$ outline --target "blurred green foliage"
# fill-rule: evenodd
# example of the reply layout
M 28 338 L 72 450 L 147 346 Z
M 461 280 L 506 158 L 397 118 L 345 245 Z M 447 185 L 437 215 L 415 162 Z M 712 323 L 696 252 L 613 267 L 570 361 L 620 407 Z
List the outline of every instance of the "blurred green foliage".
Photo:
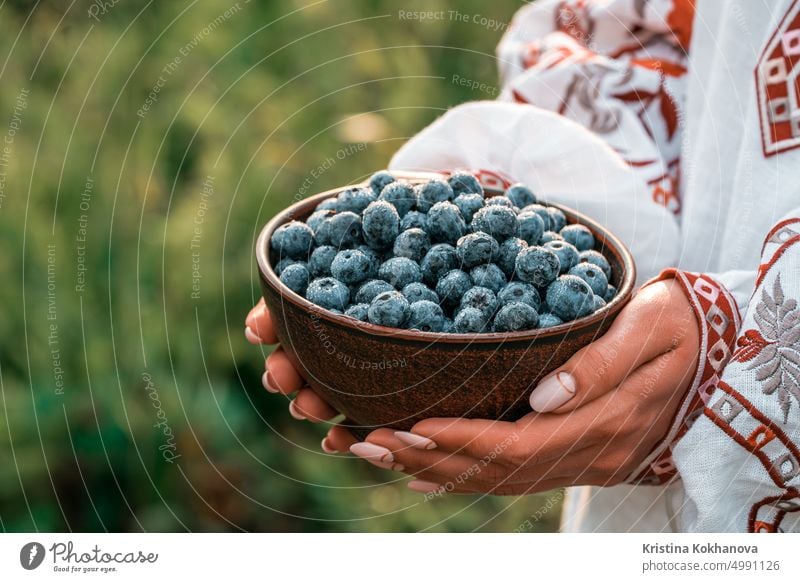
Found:
M 260 382 L 265 353 L 243 341 L 243 318 L 258 296 L 252 251 L 255 234 L 270 216 L 299 197 L 357 180 L 384 166 L 400 144 L 455 103 L 492 97 L 452 82 L 453 75 L 495 84 L 494 48 L 502 32 L 457 19 L 421 21 L 399 18 L 399 10 L 452 10 L 455 3 L 336 0 L 208 2 L 16 2 L 0 7 L 0 131 L 6 149 L 0 205 L 0 301 L 0 527 L 4 530 L 144 531 L 223 530 L 309 531 L 509 531 L 531 518 L 533 531 L 555 529 L 561 492 L 521 498 L 451 497 L 427 502 L 406 490 L 402 476 L 379 471 L 356 459 L 324 455 L 318 447 L 325 428 L 292 421 L 281 398 L 265 393 Z M 467 0 L 457 2 L 460 13 L 508 21 L 520 2 Z M 336 162 L 321 172 L 312 171 L 330 157 Z M 168 463 L 165 450 L 180 457 Z

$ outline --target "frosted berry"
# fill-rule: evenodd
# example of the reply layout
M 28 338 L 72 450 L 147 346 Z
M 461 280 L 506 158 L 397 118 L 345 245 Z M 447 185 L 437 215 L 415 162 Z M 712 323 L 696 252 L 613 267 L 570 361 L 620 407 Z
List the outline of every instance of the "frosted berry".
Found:
M 310 301 L 326 309 L 331 310 L 335 309 L 341 312 L 345 309 L 349 302 L 350 292 L 348 287 L 343 283 L 332 277 L 324 277 L 312 281 L 309 285 L 306 292 L 306 298 Z

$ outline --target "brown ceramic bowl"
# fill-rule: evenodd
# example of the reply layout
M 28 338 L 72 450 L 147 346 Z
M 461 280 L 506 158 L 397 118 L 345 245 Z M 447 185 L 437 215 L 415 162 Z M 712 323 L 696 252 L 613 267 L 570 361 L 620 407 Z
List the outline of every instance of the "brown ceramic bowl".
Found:
M 510 333 L 446 334 L 390 328 L 362 322 L 327 311 L 293 292 L 281 283 L 269 261 L 268 244 L 275 229 L 291 220 L 304 220 L 322 200 L 336 195 L 347 187 L 342 187 L 305 199 L 280 212 L 264 227 L 257 241 L 256 252 L 263 294 L 279 339 L 289 357 L 313 390 L 344 415 L 355 434 L 362 439 L 372 429 L 383 426 L 407 430 L 421 419 L 433 417 L 458 417 L 515 420 L 529 412 L 528 396 L 541 378 L 564 363 L 578 350 L 603 334 L 631 296 L 635 278 L 635 268 L 631 254 L 618 239 L 594 221 L 568 208 L 557 205 L 566 215 L 569 223 L 580 223 L 590 228 L 612 269 L 611 283 L 618 288 L 618 295 L 604 307 L 588 317 L 551 328 Z M 428 174 L 399 174 L 411 183 L 423 181 L 435 176 Z M 500 191 L 487 190 L 487 196 L 498 195 Z

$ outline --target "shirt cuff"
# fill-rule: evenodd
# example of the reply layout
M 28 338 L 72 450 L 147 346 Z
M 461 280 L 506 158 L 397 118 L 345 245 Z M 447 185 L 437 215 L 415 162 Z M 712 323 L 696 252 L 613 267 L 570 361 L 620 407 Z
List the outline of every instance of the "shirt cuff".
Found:
M 631 475 L 627 481 L 632 484 L 661 485 L 673 480 L 678 474 L 672 458 L 672 449 L 702 413 L 704 407 L 717 385 L 719 377 L 733 352 L 741 321 L 738 307 L 734 298 L 720 282 L 711 276 L 671 268 L 663 271 L 656 277 L 645 283 L 643 287 L 659 281 L 673 279 L 678 282 L 694 310 L 700 334 L 700 355 L 693 381 L 682 400 L 666 436 Z

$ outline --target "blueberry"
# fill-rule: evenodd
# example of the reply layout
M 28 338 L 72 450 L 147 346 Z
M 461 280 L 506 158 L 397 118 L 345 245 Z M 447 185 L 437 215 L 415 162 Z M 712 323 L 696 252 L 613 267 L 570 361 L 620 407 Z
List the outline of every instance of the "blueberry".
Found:
M 350 306 L 345 310 L 344 315 L 351 317 L 360 321 L 367 322 L 368 320 L 368 312 L 369 304 L 363 303 L 359 303 Z
M 400 232 L 413 228 L 419 228 L 423 230 L 427 230 L 427 215 L 416 210 L 411 210 L 400 220 Z
M 574 246 L 579 251 L 585 251 L 593 249 L 595 244 L 595 239 L 591 231 L 585 226 L 578 224 L 572 224 L 563 227 L 560 231 L 561 236 L 568 242 Z
M 445 315 L 442 327 L 442 333 L 455 333 L 454 321 L 446 316 Z
M 371 303 L 368 310 L 368 319 L 370 323 L 391 327 L 402 327 L 405 323 L 409 315 L 409 304 L 405 297 L 400 293 L 396 291 L 387 291 L 376 296 Z
M 557 231 L 553 226 L 552 219 L 547 207 L 539 204 L 532 204 L 522 208 L 520 214 L 528 212 L 534 212 L 542 218 L 544 225 L 545 231 Z
M 305 265 L 300 263 L 296 263 L 286 267 L 280 275 L 280 279 L 286 286 L 299 295 L 304 296 L 308 287 L 310 276 L 309 272 Z
M 418 282 L 412 282 L 402 288 L 402 293 L 411 305 L 419 301 L 431 301 L 439 304 L 439 299 L 435 292 L 428 287 L 424 283 Z
M 527 330 L 536 328 L 539 318 L 537 311 L 531 306 L 525 303 L 519 302 L 512 302 L 503 306 L 498 312 L 494 320 L 493 327 L 493 331 L 498 332 L 511 332 Z
M 608 285 L 607 290 L 603 298 L 608 303 L 616 296 L 617 292 L 617 291 L 616 287 L 612 285 Z
M 390 283 L 397 289 L 401 289 L 410 283 L 415 282 L 420 282 L 422 279 L 422 273 L 419 265 L 410 259 L 403 257 L 393 257 L 384 262 L 380 267 L 378 273 L 378 277 Z
M 409 310 L 409 315 L 407 325 L 408 329 L 415 329 L 426 332 L 440 332 L 444 331 L 445 321 L 445 317 L 441 308 L 437 303 L 427 300 L 421 300 L 411 304 Z
M 466 172 L 460 171 L 454 173 L 449 177 L 448 182 L 456 196 L 467 193 L 468 194 L 480 194 L 483 198 L 484 192 L 482 186 L 475 176 Z
M 370 277 L 371 261 L 365 254 L 358 250 L 352 249 L 338 251 L 330 267 L 332 276 L 345 284 L 352 285 L 365 281 Z
M 430 240 L 428 234 L 420 228 L 414 228 L 401 232 L 395 240 L 393 250 L 394 255 L 398 257 L 405 257 L 417 262 L 423 258 L 430 248 Z
M 416 203 L 416 195 L 412 186 L 408 183 L 395 181 L 384 187 L 378 199 L 391 203 L 396 209 L 399 216 L 402 217 L 414 207 Z
M 337 197 L 337 205 L 338 211 L 349 211 L 360 215 L 368 205 L 378 198 L 374 193 L 371 188 L 354 187 L 342 191 Z
M 505 273 L 494 263 L 490 264 L 478 265 L 470 270 L 470 277 L 474 285 L 488 288 L 497 293 L 506 285 L 507 281 Z
M 361 219 L 357 214 L 348 211 L 344 211 L 324 220 L 323 220 L 316 232 L 316 241 L 318 245 L 329 245 L 339 249 L 356 247 L 361 241 L 362 228 Z
M 280 258 L 307 259 L 310 253 L 314 240 L 314 234 L 311 228 L 304 223 L 297 221 L 292 221 L 283 225 L 276 229 L 272 236 L 271 243 L 272 247 L 276 252 Z
M 319 203 L 314 210 L 316 211 L 324 210 L 329 211 L 338 211 L 338 203 L 336 198 L 328 198 Z
M 543 313 L 539 315 L 538 326 L 540 328 L 545 328 L 554 327 L 563 323 L 564 323 L 559 317 L 551 313 Z
M 484 206 L 503 206 L 512 209 L 512 210 L 516 208 L 512 201 L 504 196 L 494 196 L 487 199 Z
M 421 263 L 424 282 L 434 288 L 441 277 L 459 266 L 459 260 L 457 254 L 456 249 L 450 245 L 445 243 L 441 243 L 432 246 L 423 259 Z
M 369 185 L 376 197 L 380 195 L 385 186 L 395 181 L 396 179 L 392 174 L 387 171 L 379 171 L 372 175 L 369 181 Z
M 596 296 L 595 294 L 594 299 L 593 311 L 597 311 L 606 305 L 606 303 L 604 299 L 597 295 Z
M 509 280 L 514 275 L 516 259 L 519 253 L 524 249 L 528 247 L 528 243 L 520 238 L 510 237 L 503 242 L 500 246 L 496 263 L 503 271 Z
M 454 328 L 457 333 L 478 333 L 483 332 L 487 328 L 488 322 L 482 311 L 478 309 L 470 307 L 466 307 L 457 313 L 454 320 Z
M 516 276 L 521 280 L 542 288 L 546 287 L 555 280 L 560 271 L 560 261 L 558 256 L 546 247 L 534 246 L 529 246 L 518 254 L 516 261 Z
M 355 303 L 371 303 L 374 298 L 378 295 L 385 292 L 394 290 L 394 287 L 388 282 L 378 279 L 373 279 L 362 284 L 356 293 L 355 298 Z
M 577 276 L 584 280 L 590 287 L 595 295 L 601 298 L 605 295 L 608 285 L 608 281 L 602 269 L 596 265 L 588 263 L 579 263 L 569 270 L 569 274 Z
M 312 253 L 308 263 L 308 267 L 311 274 L 314 278 L 329 276 L 331 275 L 331 264 L 337 253 L 337 249 L 328 245 L 316 247 Z
M 498 303 L 504 305 L 515 302 L 519 302 L 527 304 L 534 308 L 538 312 L 541 306 L 541 299 L 538 290 L 530 284 L 517 281 L 514 281 L 503 287 L 497 295 Z
M 310 301 L 326 309 L 331 310 L 336 309 L 340 311 L 344 310 L 349 302 L 350 291 L 345 284 L 332 277 L 326 277 L 313 280 L 309 285 L 306 292 L 306 298 Z
M 316 231 L 324 220 L 333 216 L 337 212 L 333 210 L 316 210 L 306 219 L 306 223 L 312 230 L 316 235 Z
M 549 206 L 547 208 L 547 212 L 551 220 L 552 230 L 559 232 L 563 229 L 566 224 L 566 217 L 564 213 L 559 209 L 555 207 Z
M 416 186 L 416 204 L 418 209 L 423 212 L 428 212 L 432 206 L 438 202 L 449 201 L 453 200 L 454 196 L 453 190 L 448 183 L 441 180 L 432 180 Z
M 505 192 L 505 196 L 513 203 L 513 205 L 519 208 L 523 208 L 537 202 L 537 199 L 533 192 L 526 186 L 520 183 L 512 184 Z
M 355 248 L 365 254 L 370 261 L 370 269 L 369 267 L 370 278 L 376 278 L 378 270 L 383 261 L 382 255 L 374 249 L 365 244 L 363 245 L 359 245 Z
M 293 264 L 307 264 L 302 261 L 298 261 L 293 259 L 288 258 L 284 258 L 275 265 L 273 269 L 279 278 L 285 268 Z
M 501 242 L 510 237 L 515 235 L 518 229 L 517 215 L 512 209 L 502 206 L 486 206 L 477 212 L 474 216 L 472 222 L 473 231 L 480 231 L 488 233 Z
M 540 245 L 544 245 L 549 242 L 557 240 L 564 241 L 563 237 L 559 234 L 553 231 L 545 231 L 540 238 Z
M 363 212 L 363 230 L 365 242 L 371 247 L 378 249 L 384 249 L 390 247 L 399 233 L 399 216 L 394 206 L 388 202 L 379 200 L 370 204 Z
M 564 321 L 570 321 L 582 317 L 591 313 L 594 307 L 594 295 L 588 284 L 582 279 L 573 275 L 562 275 L 547 288 L 546 301 L 549 311 Z
M 486 321 L 490 321 L 498 307 L 498 303 L 496 295 L 492 290 L 485 287 L 476 286 L 471 288 L 465 293 L 461 299 L 459 309 L 474 308 L 481 311 Z
M 457 269 L 453 269 L 440 279 L 436 285 L 436 292 L 443 304 L 449 308 L 453 308 L 459 305 L 462 297 L 473 285 L 469 275 L 465 272 Z
M 463 236 L 457 242 L 456 247 L 456 251 L 461 262 L 464 268 L 471 268 L 478 265 L 491 262 L 498 256 L 499 250 L 498 242 L 491 236 L 483 232 L 478 232 Z
M 577 249 L 572 245 L 565 241 L 552 241 L 545 244 L 543 247 L 553 252 L 559 257 L 560 265 L 560 271 L 562 274 L 566 273 L 579 262 L 579 257 Z
M 476 194 L 461 194 L 455 198 L 453 202 L 459 209 L 464 219 L 468 224 L 472 219 L 475 213 L 483 207 L 484 203 L 482 195 Z
M 586 250 L 579 253 L 579 262 L 584 263 L 591 263 L 601 268 L 609 281 L 612 273 L 609 262 L 600 252 L 593 250 Z
M 517 217 L 519 226 L 518 231 L 518 237 L 526 242 L 530 245 L 538 245 L 544 231 L 544 223 L 540 216 L 534 212 L 523 212 Z
M 433 241 L 453 244 L 462 236 L 466 233 L 467 228 L 463 218 L 457 206 L 448 201 L 435 203 L 428 212 L 427 229 Z

